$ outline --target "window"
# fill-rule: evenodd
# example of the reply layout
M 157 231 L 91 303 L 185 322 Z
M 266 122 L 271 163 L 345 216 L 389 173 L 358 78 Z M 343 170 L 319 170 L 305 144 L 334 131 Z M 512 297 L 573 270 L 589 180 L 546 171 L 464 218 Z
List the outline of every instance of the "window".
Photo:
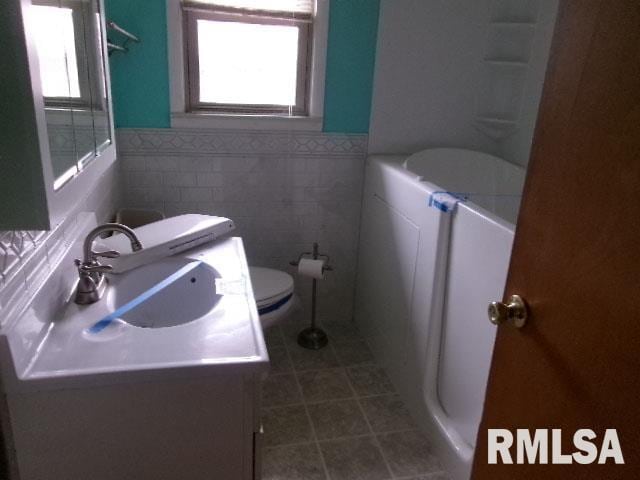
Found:
M 36 45 L 40 66 L 43 96 L 49 98 L 81 98 L 80 89 L 79 74 L 77 65 L 75 32 L 73 20 L 73 10 L 69 8 L 63 8 L 52 6 L 38 5 L 33 7 L 33 19 L 35 23 Z
M 314 60 L 314 0 L 200 0 L 181 3 L 184 50 L 184 97 L 185 111 L 233 114 L 299 116 L 309 116 L 313 86 Z
M 106 89 L 104 75 L 94 75 L 92 68 L 97 68 L 101 74 L 104 68 L 100 56 L 95 53 L 101 46 L 101 30 L 99 13 L 94 13 L 87 2 L 80 0 L 33 0 L 31 19 L 39 65 L 42 90 L 46 106 L 56 108 L 105 109 L 104 98 Z

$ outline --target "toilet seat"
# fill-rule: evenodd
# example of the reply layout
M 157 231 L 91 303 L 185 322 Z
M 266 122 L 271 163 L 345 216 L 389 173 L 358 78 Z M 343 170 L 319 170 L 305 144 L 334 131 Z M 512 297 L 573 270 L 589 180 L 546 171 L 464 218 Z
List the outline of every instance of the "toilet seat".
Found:
M 250 267 L 249 270 L 255 299 L 261 321 L 264 327 L 273 324 L 288 312 L 293 302 L 294 294 L 294 282 L 292 277 L 285 272 L 273 269 L 258 267 Z

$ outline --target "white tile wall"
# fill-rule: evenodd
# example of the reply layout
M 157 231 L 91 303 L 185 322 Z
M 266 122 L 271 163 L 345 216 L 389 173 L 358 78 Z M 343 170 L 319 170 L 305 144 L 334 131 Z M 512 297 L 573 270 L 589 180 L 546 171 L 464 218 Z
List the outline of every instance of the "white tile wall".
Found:
M 120 129 L 117 133 L 125 193 L 124 204 L 131 207 L 143 207 L 161 210 L 168 216 L 194 212 L 232 217 L 238 227 L 236 234 L 243 237 L 250 264 L 292 271 L 288 263 L 304 251 L 309 251 L 313 242 L 318 240 L 322 251 L 330 255 L 335 268 L 319 286 L 319 317 L 344 320 L 351 319 L 362 186 L 367 139 L 365 135 L 350 135 L 275 131 L 271 132 L 191 130 L 181 129 Z M 297 283 L 299 292 L 308 310 L 310 281 L 301 278 Z

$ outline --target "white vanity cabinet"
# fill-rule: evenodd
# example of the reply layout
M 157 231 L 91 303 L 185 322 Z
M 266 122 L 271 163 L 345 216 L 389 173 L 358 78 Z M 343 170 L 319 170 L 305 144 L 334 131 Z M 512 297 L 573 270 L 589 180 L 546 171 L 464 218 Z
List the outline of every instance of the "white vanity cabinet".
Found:
M 251 480 L 260 478 L 258 469 L 259 401 L 259 375 L 250 373 L 242 374 L 234 373 L 175 379 L 128 383 L 84 389 L 70 389 L 8 396 L 20 480 L 51 480 L 55 479 L 102 480 L 148 479 L 159 480 Z
M 123 305 L 117 289 L 126 283 L 113 279 L 102 299 L 90 305 L 75 305 L 72 294 L 77 275 L 73 260 L 81 254 L 83 237 L 96 226 L 94 215 L 79 221 L 79 235 L 23 313 L 0 329 L 0 415 L 9 465 L 9 480 L 259 480 L 260 382 L 270 363 L 254 298 L 242 240 L 237 237 L 223 238 L 161 261 L 198 263 L 204 268 L 215 268 L 215 278 L 188 274 L 154 295 L 177 305 L 190 305 L 209 292 L 218 300 L 192 320 L 175 326 L 142 328 L 119 317 L 102 329 L 91 328 Z M 118 278 L 134 275 L 138 283 L 158 281 L 147 272 L 157 271 L 158 261 L 122 274 Z M 155 315 L 174 315 L 161 311 Z

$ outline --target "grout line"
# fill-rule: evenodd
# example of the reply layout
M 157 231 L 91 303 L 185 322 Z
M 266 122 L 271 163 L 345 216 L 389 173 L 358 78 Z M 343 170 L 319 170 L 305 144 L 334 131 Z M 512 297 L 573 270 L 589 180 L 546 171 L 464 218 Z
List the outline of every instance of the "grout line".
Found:
M 287 446 L 306 445 L 318 443 L 326 443 L 336 441 L 364 438 L 376 437 L 382 435 L 400 433 L 413 432 L 420 431 L 416 429 L 405 429 L 403 430 L 397 430 L 385 432 L 373 433 L 369 433 L 354 435 L 342 436 L 323 439 L 295 442 L 272 445 L 265 445 L 265 448 L 272 449 Z M 439 470 L 435 472 L 427 472 L 430 473 L 437 473 L 445 470 Z M 413 478 L 415 476 L 409 476 L 409 478 Z M 406 477 L 398 477 L 402 479 Z
M 311 405 L 315 405 L 327 403 L 331 402 L 348 400 L 359 399 L 363 400 L 382 397 L 391 396 L 400 396 L 396 393 L 388 393 L 372 395 L 358 395 L 357 393 L 350 396 L 319 400 L 306 400 L 307 403 Z
M 381 456 L 389 474 L 389 478 L 393 480 L 394 476 L 387 458 L 383 450 L 376 434 L 371 426 L 370 422 L 362 406 L 359 398 L 356 398 L 356 402 L 365 420 L 370 431 L 373 442 L 378 449 Z
M 311 441 L 299 442 L 283 443 L 272 445 L 265 445 L 264 444 L 263 449 L 276 449 L 282 447 L 288 447 L 306 445 L 316 444 L 316 440 L 309 440 Z
M 338 365 L 329 367 L 325 366 L 319 367 L 305 368 L 301 369 L 297 368 L 292 364 L 292 370 L 300 373 L 317 371 L 322 370 L 342 368 L 346 369 L 349 368 L 357 368 L 378 367 L 383 368 L 378 364 L 374 362 L 354 364 L 342 366 L 339 361 Z M 287 347 L 280 345 L 274 345 L 270 348 L 287 348 Z M 280 373 L 286 373 L 285 371 Z M 377 393 L 373 395 L 378 395 Z
M 328 470 L 324 456 L 320 447 L 320 442 L 318 439 L 314 428 L 314 434 L 318 443 L 318 448 L 320 452 L 324 467 L 325 467 L 325 472 L 328 480 L 332 480 Z M 338 361 L 338 364 L 342 363 L 338 360 L 337 354 L 330 341 L 329 340 L 328 346 L 331 350 Z M 352 390 L 351 383 L 346 372 L 346 368 L 340 366 L 347 380 L 347 383 Z M 307 402 L 306 401 L 303 397 L 303 401 Z
M 385 434 L 413 432 L 418 431 L 417 429 L 408 429 L 404 430 L 398 430 L 386 432 L 375 433 L 375 432 L 371 433 L 352 435 L 341 436 L 318 440 L 319 443 L 323 443 L 335 441 L 344 440 L 363 438 L 374 437 L 381 434 Z
M 383 451 L 375 433 L 361 403 L 361 402 L 357 395 L 357 392 L 348 374 L 347 373 L 347 378 L 349 385 L 353 392 L 355 396 L 355 400 L 360 411 L 366 423 L 370 433 L 373 442 L 377 448 L 382 458 L 390 479 L 393 479 L 393 474 L 389 465 L 389 463 Z
M 330 480 L 330 476 L 322 450 L 319 444 L 316 430 L 310 415 L 308 407 L 301 384 L 298 377 L 298 373 L 296 372 L 290 352 L 287 346 L 286 338 L 283 338 L 285 351 L 290 362 L 295 380 L 300 394 L 306 415 L 311 431 L 314 444 L 319 455 L 326 480 Z M 284 333 L 280 327 L 279 328 L 282 336 L 284 337 Z
M 448 477 L 445 478 L 450 478 L 448 472 L 442 469 L 435 471 L 416 475 L 402 476 L 398 477 L 394 477 L 394 479 L 392 480 L 414 480 L 418 478 L 420 478 L 424 476 L 428 479 L 431 475 L 438 474 L 444 474 Z

